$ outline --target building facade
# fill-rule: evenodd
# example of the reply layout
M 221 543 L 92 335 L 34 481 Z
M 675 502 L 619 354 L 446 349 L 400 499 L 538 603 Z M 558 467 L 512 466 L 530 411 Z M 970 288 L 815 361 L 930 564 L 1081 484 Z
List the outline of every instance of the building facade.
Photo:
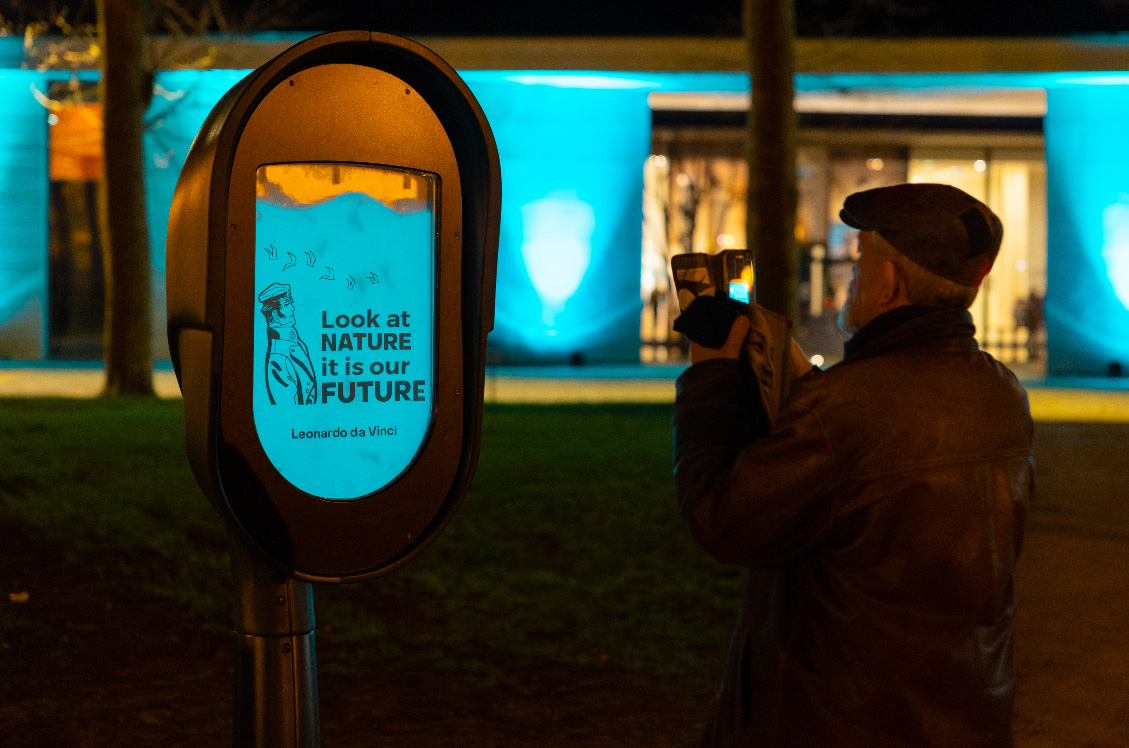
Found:
M 1005 220 L 1005 246 L 973 310 L 982 344 L 1001 359 L 1058 375 L 1104 375 L 1129 365 L 1129 112 L 1129 45 L 1118 40 L 801 40 L 797 43 L 798 181 L 801 204 L 796 227 L 801 273 L 797 334 L 807 351 L 833 361 L 841 352 L 842 336 L 833 325 L 848 279 L 854 238 L 836 217 L 843 198 L 854 190 L 906 181 L 941 181 L 957 185 L 986 201 Z M 741 39 L 431 39 L 422 41 L 460 70 L 494 128 L 502 163 L 503 201 L 495 331 L 490 336 L 491 361 L 499 364 L 660 362 L 678 360 L 686 346 L 669 328 L 675 313 L 667 268 L 671 254 L 744 246 L 745 193 L 744 116 L 750 98 Z M 19 39 L 0 38 L 0 352 L 0 358 L 24 360 L 96 359 L 101 355 L 101 251 L 93 208 L 94 184 L 101 170 L 96 72 L 37 65 Z M 146 119 L 146 184 L 153 270 L 153 343 L 158 358 L 168 357 L 164 331 L 164 236 L 176 178 L 195 133 L 215 102 L 247 72 L 291 45 L 297 38 L 154 39 L 154 94 Z

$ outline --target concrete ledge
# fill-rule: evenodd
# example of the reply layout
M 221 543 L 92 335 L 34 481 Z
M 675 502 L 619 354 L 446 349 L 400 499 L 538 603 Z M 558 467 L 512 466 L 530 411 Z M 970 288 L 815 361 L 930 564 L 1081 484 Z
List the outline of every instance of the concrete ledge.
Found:
M 88 398 L 98 397 L 104 388 L 105 376 L 102 368 L 68 368 L 64 369 L 32 368 L 0 368 L 0 397 L 15 398 L 47 397 Z M 169 399 L 182 397 L 174 373 L 170 370 L 155 370 L 153 378 L 154 389 L 158 397 Z
M 487 403 L 586 403 L 611 402 L 673 403 L 676 381 L 684 366 L 624 366 L 598 367 L 492 367 L 487 370 L 484 395 Z M 1092 378 L 1088 379 L 1048 379 L 1024 381 L 1035 421 L 1047 422 L 1129 423 L 1129 379 Z M 100 367 L 45 368 L 46 367 L 0 367 L 0 398 L 61 397 L 87 398 L 100 396 L 105 377 Z M 169 399 L 181 397 L 174 373 L 165 367 L 154 371 L 154 389 L 159 397 Z

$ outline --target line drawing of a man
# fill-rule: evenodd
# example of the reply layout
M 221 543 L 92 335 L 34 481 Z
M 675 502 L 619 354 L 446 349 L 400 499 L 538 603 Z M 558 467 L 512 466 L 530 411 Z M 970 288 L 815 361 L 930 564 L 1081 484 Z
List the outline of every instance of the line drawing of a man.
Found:
M 273 283 L 258 295 L 258 301 L 262 303 L 261 311 L 266 320 L 268 343 L 265 365 L 265 374 L 267 394 L 272 405 L 288 401 L 299 405 L 316 403 L 317 382 L 314 367 L 305 344 L 301 339 L 295 327 L 295 311 L 290 284 Z

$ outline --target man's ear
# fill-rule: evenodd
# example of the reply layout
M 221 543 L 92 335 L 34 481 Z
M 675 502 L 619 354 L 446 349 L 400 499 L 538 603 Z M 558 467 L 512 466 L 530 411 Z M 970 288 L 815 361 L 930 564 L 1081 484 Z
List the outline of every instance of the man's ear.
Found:
M 906 293 L 905 280 L 903 273 L 893 261 L 885 260 L 883 264 L 882 274 L 883 280 L 882 293 L 880 299 L 881 306 L 885 309 L 892 309 L 909 303 Z

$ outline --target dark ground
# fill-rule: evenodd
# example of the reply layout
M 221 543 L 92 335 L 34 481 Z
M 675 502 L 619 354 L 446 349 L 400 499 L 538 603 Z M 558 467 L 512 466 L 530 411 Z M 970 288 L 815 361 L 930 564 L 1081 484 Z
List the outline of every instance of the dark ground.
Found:
M 63 549 L 0 526 L 0 605 L 20 605 L 24 618 L 0 658 L 0 747 L 217 746 L 230 744 L 231 646 L 221 627 L 184 619 L 174 605 L 115 588 L 96 573 L 67 563 Z M 1020 748 L 1122 748 L 1129 744 L 1129 493 L 1129 426 L 1040 424 L 1037 431 L 1038 491 L 1018 576 L 1016 739 Z M 710 694 L 611 668 L 587 668 L 550 662 L 517 670 L 498 660 L 502 678 L 461 671 L 456 665 L 424 670 L 392 662 L 361 675 L 336 675 L 348 653 L 341 647 L 320 647 L 322 744 L 332 748 L 359 746 L 692 746 Z M 26 603 L 9 600 L 9 590 L 38 590 Z
M 7 581 L 3 589 L 37 589 L 36 598 L 22 604 L 28 617 L 3 656 L 3 678 L 9 680 L 9 703 L 0 703 L 0 744 L 3 748 L 115 746 L 221 746 L 230 744 L 231 661 L 229 637 L 222 632 L 197 632 L 164 603 L 133 596 L 60 563 L 61 551 L 9 532 L 0 536 L 4 556 L 30 571 Z M 334 674 L 333 663 L 349 655 L 323 647 L 319 650 L 322 739 L 325 746 L 556 746 L 685 746 L 691 739 L 705 693 L 694 699 L 676 691 L 676 684 L 647 682 L 634 673 L 587 669 L 548 662 L 539 667 L 507 672 L 502 682 L 452 668 L 423 671 L 392 664 L 363 676 Z
M 1017 576 L 1017 602 L 1016 667 L 1019 684 L 1016 707 L 1016 743 L 1022 748 L 1109 748 L 1129 746 L 1129 578 L 1129 424 L 1054 424 L 1040 423 L 1036 430 L 1036 496 Z

